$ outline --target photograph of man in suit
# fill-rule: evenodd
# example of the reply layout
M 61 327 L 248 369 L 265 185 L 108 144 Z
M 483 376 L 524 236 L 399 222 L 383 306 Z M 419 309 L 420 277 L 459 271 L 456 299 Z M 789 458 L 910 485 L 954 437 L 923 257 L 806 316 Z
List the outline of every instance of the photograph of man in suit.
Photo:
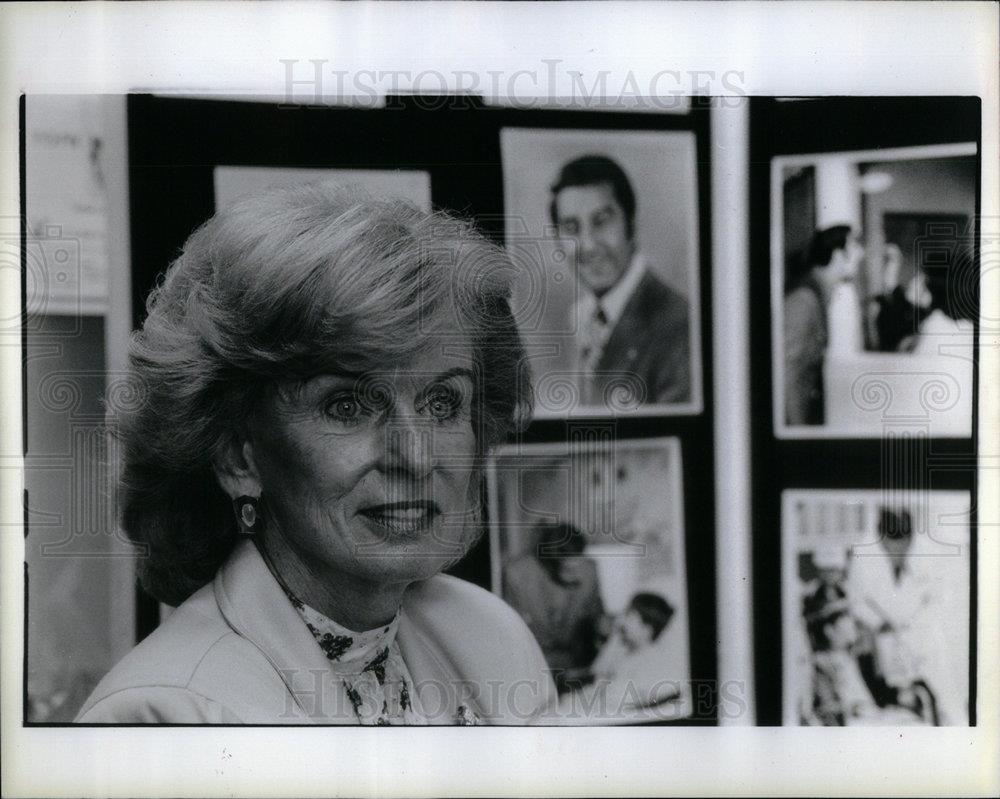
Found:
M 629 178 L 617 163 L 604 155 L 587 155 L 565 163 L 551 189 L 550 216 L 560 243 L 570 249 L 581 291 L 576 309 L 576 340 L 582 404 L 601 406 L 609 402 L 609 391 L 616 383 L 636 386 L 636 401 L 648 404 L 683 403 L 691 401 L 691 357 L 688 301 L 655 275 L 646 256 L 639 250 L 635 228 L 636 198 Z
M 865 252 L 849 225 L 837 225 L 814 233 L 804 260 L 793 261 L 789 270 L 784 304 L 783 337 L 785 368 L 785 416 L 787 425 L 823 425 L 826 412 L 823 378 L 824 363 L 831 340 L 856 341 L 860 350 L 860 323 L 855 324 L 849 311 L 858 306 L 839 290 L 855 282 Z

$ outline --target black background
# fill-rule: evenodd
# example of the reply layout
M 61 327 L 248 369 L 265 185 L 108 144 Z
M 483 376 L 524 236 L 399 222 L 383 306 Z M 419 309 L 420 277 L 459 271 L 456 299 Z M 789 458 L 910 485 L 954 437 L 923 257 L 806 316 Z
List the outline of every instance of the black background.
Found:
M 691 665 L 694 713 L 686 723 L 716 722 L 717 684 L 713 435 L 709 101 L 695 97 L 689 114 L 620 113 L 483 107 L 475 97 L 390 97 L 381 109 L 339 108 L 173 98 L 133 95 L 128 101 L 128 131 L 133 303 L 135 326 L 143 321 L 146 296 L 158 277 L 178 254 L 189 234 L 215 212 L 213 172 L 217 165 L 420 170 L 430 173 L 432 204 L 474 218 L 482 231 L 501 245 L 504 241 L 503 177 L 500 150 L 500 130 L 506 127 L 624 131 L 690 130 L 695 133 L 698 183 L 702 369 L 704 406 L 701 414 L 683 417 L 633 417 L 615 421 L 617 439 L 678 436 L 682 447 Z M 452 572 L 489 589 L 490 577 L 488 540 L 484 539 Z M 535 421 L 520 440 L 527 442 L 567 441 L 570 425 L 560 420 Z M 158 605 L 139 590 L 137 635 L 140 640 L 158 624 Z
M 780 510 L 780 491 L 793 488 L 912 489 L 914 479 L 900 480 L 900 469 L 885 469 L 886 460 L 908 458 L 922 467 L 923 488 L 970 491 L 973 501 L 971 521 L 970 676 L 970 723 L 975 724 L 976 612 L 976 438 L 978 434 L 978 397 L 974 394 L 972 438 L 966 439 L 926 439 L 913 441 L 908 452 L 889 449 L 882 439 L 777 440 L 774 435 L 772 409 L 770 201 L 770 162 L 775 156 L 967 142 L 980 144 L 980 102 L 978 98 L 827 98 L 788 102 L 756 97 L 750 103 L 750 189 L 751 272 L 750 276 L 752 459 L 755 662 L 758 725 L 782 724 L 782 668 Z M 977 177 L 975 214 L 979 217 L 979 185 Z M 974 385 L 978 385 L 978 355 L 973 370 Z M 975 245 L 978 265 L 978 225 Z

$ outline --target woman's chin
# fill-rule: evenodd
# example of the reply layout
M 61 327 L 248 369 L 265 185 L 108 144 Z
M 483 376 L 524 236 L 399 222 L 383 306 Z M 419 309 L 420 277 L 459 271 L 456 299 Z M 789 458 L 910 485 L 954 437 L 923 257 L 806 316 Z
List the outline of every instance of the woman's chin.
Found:
M 444 524 L 440 516 L 429 524 L 415 525 L 387 524 L 380 520 L 374 520 L 361 516 L 361 528 L 355 538 L 356 543 L 355 554 L 360 559 L 369 561 L 381 573 L 416 580 L 429 578 L 442 571 L 462 558 L 474 543 L 476 536 L 470 533 L 465 524 L 460 530 Z

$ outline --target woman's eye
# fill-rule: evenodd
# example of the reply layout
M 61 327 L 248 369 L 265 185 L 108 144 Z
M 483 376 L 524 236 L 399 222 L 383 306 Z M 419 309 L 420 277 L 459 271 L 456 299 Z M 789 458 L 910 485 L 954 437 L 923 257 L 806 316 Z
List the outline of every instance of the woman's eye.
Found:
M 461 398 L 457 393 L 449 391 L 441 391 L 430 396 L 424 406 L 432 417 L 438 420 L 446 420 L 456 416 L 461 406 Z
M 435 399 L 430 404 L 430 413 L 437 418 L 448 418 L 454 412 L 454 408 L 448 401 L 441 399 Z
M 356 421 L 362 415 L 362 408 L 359 402 L 354 398 L 337 398 L 328 403 L 326 407 L 326 413 L 339 421 L 348 422 Z

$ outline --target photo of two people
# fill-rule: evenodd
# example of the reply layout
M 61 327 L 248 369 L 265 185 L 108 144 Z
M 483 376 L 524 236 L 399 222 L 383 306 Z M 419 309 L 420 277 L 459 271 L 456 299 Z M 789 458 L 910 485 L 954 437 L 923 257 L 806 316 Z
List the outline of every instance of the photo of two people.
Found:
M 969 724 L 969 678 L 966 656 L 969 639 L 969 574 L 968 495 L 949 491 L 909 492 L 801 490 L 785 492 L 783 500 L 785 555 L 785 723 L 813 726 L 962 725 Z
M 680 451 L 678 439 L 613 440 L 603 444 L 538 444 L 500 448 L 492 460 L 489 475 L 493 588 L 519 613 L 538 640 L 559 691 L 558 724 L 622 723 L 683 718 L 691 712 L 687 598 Z
M 969 436 L 972 423 L 972 376 L 974 321 L 978 315 L 974 258 L 977 157 L 975 142 L 888 150 L 777 157 L 772 163 L 772 282 L 774 383 L 774 422 L 778 437 L 881 436 L 888 427 L 916 426 L 937 437 Z

